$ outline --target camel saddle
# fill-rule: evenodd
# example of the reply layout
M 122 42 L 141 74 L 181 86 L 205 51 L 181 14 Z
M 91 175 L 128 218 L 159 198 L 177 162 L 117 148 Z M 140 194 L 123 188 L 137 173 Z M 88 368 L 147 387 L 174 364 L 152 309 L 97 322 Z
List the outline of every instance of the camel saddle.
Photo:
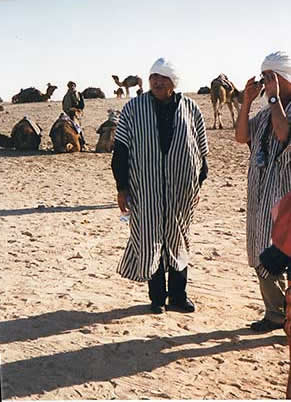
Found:
M 218 82 L 227 90 L 232 90 L 234 87 L 232 83 L 229 80 L 225 74 L 221 74 L 211 82 Z
M 41 127 L 37 125 L 34 121 L 30 120 L 27 116 L 24 116 L 24 117 L 18 124 L 23 122 L 24 121 L 28 122 L 35 133 L 37 135 L 41 137 L 41 131 L 42 131 Z
M 138 78 L 137 74 L 136 76 L 131 76 L 131 75 L 127 77 L 126 80 L 128 86 L 136 86 L 138 83 Z
M 61 113 L 59 117 L 53 125 L 50 131 L 49 136 L 52 137 L 53 130 L 54 130 L 56 125 L 60 122 L 64 122 L 64 121 L 68 123 L 76 132 L 76 133 L 80 135 L 82 131 L 81 127 L 72 120 L 67 114 L 63 113 Z

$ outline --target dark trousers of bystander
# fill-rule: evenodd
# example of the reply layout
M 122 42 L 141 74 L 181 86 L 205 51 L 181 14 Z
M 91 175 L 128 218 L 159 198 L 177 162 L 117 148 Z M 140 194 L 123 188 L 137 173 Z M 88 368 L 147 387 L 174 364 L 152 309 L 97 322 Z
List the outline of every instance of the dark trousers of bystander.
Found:
M 167 296 L 169 296 L 170 300 L 175 303 L 179 303 L 183 304 L 186 300 L 187 295 L 185 290 L 187 283 L 187 267 L 181 271 L 177 271 L 173 268 L 169 266 L 168 275 L 168 292 L 166 285 L 166 275 L 164 267 L 162 260 L 161 259 L 158 269 L 152 277 L 152 279 L 148 281 L 149 293 L 149 297 L 152 302 L 156 305 L 164 306 Z

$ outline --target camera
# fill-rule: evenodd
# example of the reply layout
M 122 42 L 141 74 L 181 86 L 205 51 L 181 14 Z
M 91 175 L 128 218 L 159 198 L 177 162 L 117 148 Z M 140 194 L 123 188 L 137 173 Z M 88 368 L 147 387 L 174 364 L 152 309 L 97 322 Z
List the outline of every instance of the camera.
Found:
M 264 83 L 264 78 L 263 77 L 258 81 L 254 81 L 254 84 L 257 84 L 255 85 L 259 84 L 263 85 Z

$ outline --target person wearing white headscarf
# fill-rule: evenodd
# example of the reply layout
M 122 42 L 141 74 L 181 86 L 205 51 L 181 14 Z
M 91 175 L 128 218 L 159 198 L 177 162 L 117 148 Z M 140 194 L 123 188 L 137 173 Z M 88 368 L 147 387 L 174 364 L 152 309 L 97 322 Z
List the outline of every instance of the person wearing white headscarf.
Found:
M 186 293 L 187 277 L 187 267 L 189 263 L 189 231 L 195 208 L 198 202 L 200 189 L 207 174 L 206 156 L 208 152 L 208 146 L 204 119 L 197 104 L 191 99 L 175 91 L 179 81 L 179 76 L 172 62 L 164 58 L 159 58 L 152 66 L 149 73 L 150 90 L 128 102 L 123 108 L 116 131 L 112 164 L 112 168 L 118 191 L 118 204 L 122 213 L 130 212 L 130 237 L 124 254 L 116 271 L 123 277 L 137 281 L 148 281 L 151 312 L 158 314 L 164 312 L 167 296 L 170 305 L 184 312 L 193 312 L 196 308 Z M 168 288 L 166 284 L 166 273 L 168 273 Z
M 285 52 L 281 51 L 277 51 L 277 52 L 269 54 L 269 55 L 265 57 L 264 61 L 262 62 L 261 69 L 262 72 L 270 70 L 278 74 L 286 80 L 290 82 L 291 82 L 291 59 L 289 55 Z
M 248 183 L 247 220 L 247 245 L 248 261 L 250 266 L 256 268 L 257 275 L 260 264 L 260 255 L 271 243 L 271 233 L 272 227 L 271 210 L 276 201 L 284 197 L 291 189 L 291 135 L 290 131 L 291 123 L 291 58 L 286 52 L 279 51 L 267 55 L 261 65 L 262 80 L 258 82 L 253 76 L 246 83 L 243 102 L 236 126 L 235 136 L 239 143 L 248 144 L 251 152 L 249 162 Z M 266 279 L 258 275 L 261 292 L 265 307 L 264 318 L 251 324 L 251 329 L 258 332 L 264 332 L 283 327 L 284 319 L 284 301 L 285 279 L 283 275 L 274 276 L 270 274 Z M 249 113 L 253 102 L 259 94 L 263 87 L 268 101 L 268 107 L 261 110 L 253 117 L 249 119 Z

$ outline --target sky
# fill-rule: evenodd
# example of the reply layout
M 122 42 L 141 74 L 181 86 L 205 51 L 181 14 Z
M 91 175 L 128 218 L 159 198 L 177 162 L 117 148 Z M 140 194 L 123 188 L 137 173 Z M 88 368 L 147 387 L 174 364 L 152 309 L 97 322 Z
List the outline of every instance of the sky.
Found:
M 66 85 L 69 80 L 76 81 L 79 92 L 88 87 L 100 87 L 108 98 L 114 97 L 113 92 L 117 87 L 111 76 L 118 75 L 121 81 L 129 75 L 139 75 L 144 81 L 144 90 L 148 90 L 149 71 L 156 58 L 163 57 L 171 60 L 177 68 L 180 78 L 177 90 L 185 92 L 197 92 L 200 87 L 209 86 L 212 79 L 222 72 L 240 89 L 244 87 L 247 80 L 254 75 L 259 76 L 261 63 L 267 54 L 279 50 L 284 50 L 291 54 L 291 32 L 290 28 L 291 0 L 274 1 L 270 0 L 143 0 L 0 0 L 0 33 L 1 65 L 0 97 L 5 101 L 11 101 L 11 97 L 22 88 L 35 87 L 45 93 L 48 82 L 58 86 L 51 100 L 61 100 L 67 89 Z M 130 95 L 135 96 L 136 88 L 130 88 Z

